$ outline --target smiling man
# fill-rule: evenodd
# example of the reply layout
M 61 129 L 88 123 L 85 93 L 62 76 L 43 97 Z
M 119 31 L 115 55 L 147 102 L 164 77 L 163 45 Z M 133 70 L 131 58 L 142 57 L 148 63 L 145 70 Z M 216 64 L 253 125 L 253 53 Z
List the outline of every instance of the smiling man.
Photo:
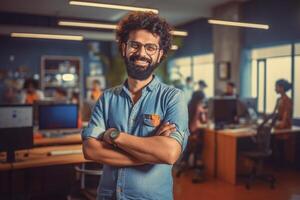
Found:
M 153 72 L 165 57 L 171 45 L 170 26 L 156 14 L 149 12 L 132 12 L 119 23 L 117 33 L 119 49 L 125 61 L 128 77 L 124 84 L 105 91 L 95 106 L 89 125 L 82 131 L 83 143 L 83 150 L 85 158 L 104 164 L 103 172 L 98 189 L 98 199 L 130 199 L 149 200 L 156 199 L 169 200 L 173 199 L 172 167 L 184 149 L 189 135 L 187 106 L 182 91 L 166 85 L 160 82 Z

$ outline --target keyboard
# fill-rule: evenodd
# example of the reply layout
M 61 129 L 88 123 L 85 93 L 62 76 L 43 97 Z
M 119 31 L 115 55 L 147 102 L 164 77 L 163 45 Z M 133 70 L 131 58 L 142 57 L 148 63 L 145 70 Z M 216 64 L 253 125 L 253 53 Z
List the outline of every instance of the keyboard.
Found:
M 74 150 L 54 150 L 49 152 L 49 154 L 50 156 L 63 155 L 80 154 L 82 154 L 82 150 L 81 149 L 78 149 Z

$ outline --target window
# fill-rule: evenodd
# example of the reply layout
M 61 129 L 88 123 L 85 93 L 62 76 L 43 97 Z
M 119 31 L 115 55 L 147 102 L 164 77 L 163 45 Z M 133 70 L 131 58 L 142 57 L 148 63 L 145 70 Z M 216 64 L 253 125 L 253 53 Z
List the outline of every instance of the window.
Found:
M 194 63 L 193 70 L 193 78 L 195 82 L 198 82 L 200 80 L 204 80 L 208 86 L 205 91 L 207 97 L 211 97 L 214 96 L 214 61 L 213 54 L 208 54 L 204 55 L 198 56 L 193 57 L 193 65 Z
M 296 53 L 295 59 L 294 76 L 294 81 L 293 85 L 294 89 L 294 101 L 293 99 L 294 105 L 294 117 L 296 118 L 300 118 L 300 43 L 297 43 L 295 46 L 295 55 Z
M 192 74 L 191 63 L 192 65 L 191 57 L 186 57 L 182 58 L 176 59 L 170 62 L 169 67 L 170 79 L 173 80 L 180 80 L 183 84 L 187 77 L 192 75 L 191 72 Z
M 267 65 L 266 72 L 266 113 L 272 113 L 276 104 L 276 101 L 278 97 L 275 91 L 275 82 L 279 79 L 285 79 L 291 83 L 291 73 L 292 75 L 291 66 L 291 58 L 290 56 L 288 57 L 268 58 L 267 60 L 266 67 Z M 287 94 L 290 98 L 291 96 L 291 91 L 290 90 Z
M 285 79 L 292 83 L 292 68 L 291 45 L 281 45 L 279 46 L 256 49 L 252 50 L 252 64 L 251 81 L 252 79 L 251 90 L 252 96 L 258 98 L 258 111 L 265 113 L 272 113 L 273 111 L 278 97 L 275 91 L 275 82 L 279 79 Z M 287 93 L 291 98 L 291 91 Z
M 179 79 L 181 83 L 184 84 L 187 77 L 190 76 L 192 77 L 194 82 L 197 83 L 199 80 L 203 80 L 207 83 L 208 87 L 207 87 L 205 92 L 207 97 L 210 97 L 214 95 L 214 59 L 213 54 L 203 54 L 205 55 L 201 55 L 190 57 L 186 57 L 175 59 L 170 62 L 169 61 L 168 67 L 170 76 L 170 80 L 174 81 Z M 195 89 L 198 89 L 198 85 L 196 84 L 195 85 Z

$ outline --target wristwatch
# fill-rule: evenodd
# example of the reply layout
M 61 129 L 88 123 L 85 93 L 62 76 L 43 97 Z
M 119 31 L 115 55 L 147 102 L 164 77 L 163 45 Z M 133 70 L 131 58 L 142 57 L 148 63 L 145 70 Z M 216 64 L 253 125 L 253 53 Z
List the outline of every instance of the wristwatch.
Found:
M 116 146 L 115 141 L 119 136 L 121 132 L 117 130 L 114 130 L 110 132 L 109 137 L 112 143 L 112 145 L 113 143 L 115 147 Z

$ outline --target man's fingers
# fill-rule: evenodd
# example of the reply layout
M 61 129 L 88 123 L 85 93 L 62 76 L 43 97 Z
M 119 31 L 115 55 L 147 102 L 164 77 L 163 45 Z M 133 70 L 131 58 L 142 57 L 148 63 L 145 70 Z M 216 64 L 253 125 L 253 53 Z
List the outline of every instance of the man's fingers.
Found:
M 160 132 L 162 133 L 158 136 L 168 136 L 166 137 L 170 136 L 171 133 L 177 130 L 176 129 L 175 127 L 168 129 L 163 132 Z
M 170 125 L 163 127 L 161 131 L 162 132 L 175 128 L 175 124 L 170 124 Z
M 162 129 L 170 124 L 169 122 L 166 122 L 162 124 L 156 132 L 155 136 L 156 135 L 159 135 L 162 131 Z
M 167 124 L 169 125 L 164 125 L 158 130 L 156 135 L 160 135 L 164 132 L 175 127 L 175 125 L 171 124 Z

